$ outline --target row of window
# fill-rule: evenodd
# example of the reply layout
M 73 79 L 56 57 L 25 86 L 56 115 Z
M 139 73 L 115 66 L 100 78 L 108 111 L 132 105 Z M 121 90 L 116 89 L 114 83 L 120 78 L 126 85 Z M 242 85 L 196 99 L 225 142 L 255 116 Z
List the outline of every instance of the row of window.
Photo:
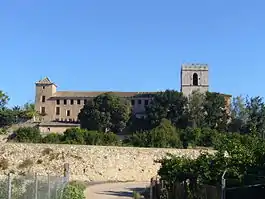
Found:
M 67 99 L 61 100 L 57 99 L 56 102 L 57 105 L 60 105 L 61 103 L 61 101 L 63 101 L 62 103 L 65 105 L 67 105 L 67 101 L 69 101 Z M 79 106 L 81 104 L 81 100 L 79 99 L 77 99 L 76 102 Z M 149 100 L 144 100 L 144 105 L 148 105 L 149 104 Z M 138 99 L 137 102 L 139 105 L 142 104 L 142 100 L 140 99 Z M 136 100 L 131 100 L 131 103 L 134 107 L 135 103 Z M 46 100 L 45 96 L 42 96 L 42 102 L 45 102 Z M 71 99 L 70 102 L 71 105 L 74 105 L 74 99 Z M 85 98 L 83 101 L 83 104 L 86 104 L 87 102 L 87 101 Z
M 149 104 L 149 100 L 144 100 L 144 105 L 148 106 L 147 105 Z M 138 100 L 137 101 L 137 102 L 139 105 L 142 104 L 142 100 L 140 99 Z M 131 100 L 131 103 L 134 107 L 135 103 L 135 100 Z
M 45 107 L 41 107 L 41 114 L 46 114 L 46 112 Z M 60 115 L 60 107 L 56 107 L 56 115 Z M 71 115 L 71 111 L 69 110 L 66 111 L 66 116 L 70 117 L 69 116 Z
M 60 115 L 60 107 L 56 107 L 56 115 Z M 66 111 L 66 116 L 70 116 L 71 115 L 71 111 L 69 110 Z
M 79 106 L 81 104 L 81 100 L 79 99 L 77 99 L 76 102 Z M 63 100 L 62 100 L 64 105 L 67 105 L 67 101 L 69 100 L 65 99 Z M 59 100 L 56 100 L 56 104 L 59 105 L 61 104 L 61 100 L 57 99 Z M 74 104 L 74 100 L 72 98 L 70 101 L 71 106 L 72 105 Z M 87 101 L 85 98 L 83 101 L 83 104 L 86 104 L 87 102 Z

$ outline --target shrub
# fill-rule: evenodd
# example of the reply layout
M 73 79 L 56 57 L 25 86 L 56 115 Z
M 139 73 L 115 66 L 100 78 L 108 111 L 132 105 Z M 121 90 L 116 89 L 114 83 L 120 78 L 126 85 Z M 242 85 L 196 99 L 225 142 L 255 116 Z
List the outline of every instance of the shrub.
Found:
M 85 135 L 86 130 L 77 128 L 70 128 L 72 129 L 67 129 L 64 133 L 62 137 L 62 143 L 67 144 L 85 144 L 84 137 L 84 133 Z
M 160 124 L 155 128 L 150 131 L 142 132 L 137 132 L 135 133 L 130 137 L 125 140 L 124 141 L 125 144 L 140 147 L 152 147 L 171 148 L 169 147 L 176 148 L 182 148 L 182 144 L 180 140 L 180 135 L 179 130 L 178 130 L 173 126 L 169 120 L 165 119 L 163 119 Z
M 0 169 L 5 170 L 8 168 L 9 164 L 8 160 L 4 158 L 0 160 Z
M 59 144 L 61 141 L 63 136 L 61 134 L 51 133 L 42 138 L 42 143 L 46 143 Z
M 38 128 L 34 127 L 21 127 L 15 131 L 15 134 L 13 140 L 17 141 L 18 142 L 36 143 L 40 143 L 42 138 L 40 132 Z
M 34 164 L 32 160 L 31 159 L 27 159 L 25 160 L 20 164 L 18 166 L 19 169 L 23 169 L 31 166 Z
M 82 183 L 75 181 L 74 182 L 70 182 L 65 188 L 63 192 L 63 196 L 62 199 L 85 199 L 85 195 L 84 192 L 86 188 L 86 186 Z
M 44 150 L 43 148 L 42 154 L 43 156 L 48 155 L 52 152 L 54 151 L 50 148 L 45 148 Z

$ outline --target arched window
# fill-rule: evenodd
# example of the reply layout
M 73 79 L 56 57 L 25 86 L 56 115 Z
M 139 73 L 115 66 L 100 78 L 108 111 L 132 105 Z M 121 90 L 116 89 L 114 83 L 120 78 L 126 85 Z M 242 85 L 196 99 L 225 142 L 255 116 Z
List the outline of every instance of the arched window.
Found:
M 193 86 L 198 86 L 198 75 L 199 74 L 195 73 L 193 75 Z

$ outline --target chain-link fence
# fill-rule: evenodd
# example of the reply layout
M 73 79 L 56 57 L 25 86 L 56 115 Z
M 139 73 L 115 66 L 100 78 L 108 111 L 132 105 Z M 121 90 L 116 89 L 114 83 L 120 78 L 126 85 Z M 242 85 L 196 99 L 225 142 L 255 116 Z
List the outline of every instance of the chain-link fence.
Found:
M 66 172 L 64 173 L 68 175 L 61 176 L 63 177 L 58 176 L 54 176 L 48 175 L 44 176 L 35 174 L 36 175 L 28 175 L 22 176 L 12 175 L 10 172 L 8 175 L 4 175 L 0 176 L 0 198 L 3 199 L 61 199 L 62 197 L 63 191 L 69 180 L 69 176 Z

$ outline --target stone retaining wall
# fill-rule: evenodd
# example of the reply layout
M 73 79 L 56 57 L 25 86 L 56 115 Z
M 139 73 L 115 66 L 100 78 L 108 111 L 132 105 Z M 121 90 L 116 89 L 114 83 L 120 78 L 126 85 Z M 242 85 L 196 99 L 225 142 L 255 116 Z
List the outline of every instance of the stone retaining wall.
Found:
M 41 175 L 46 175 L 48 171 L 53 175 L 62 175 L 64 163 L 70 163 L 70 177 L 74 180 L 99 181 L 149 181 L 152 176 L 156 175 L 158 169 L 160 165 L 153 161 L 164 157 L 167 152 L 181 156 L 185 155 L 192 158 L 196 158 L 201 152 L 201 150 L 195 149 L 172 149 L 150 148 L 121 147 L 105 146 L 92 146 L 70 145 L 33 144 L 2 143 L 0 147 L 0 174 L 5 174 L 11 171 L 17 174 L 24 174 L 28 172 L 36 172 Z M 1 168 L 1 165 L 6 165 L 6 169 Z

